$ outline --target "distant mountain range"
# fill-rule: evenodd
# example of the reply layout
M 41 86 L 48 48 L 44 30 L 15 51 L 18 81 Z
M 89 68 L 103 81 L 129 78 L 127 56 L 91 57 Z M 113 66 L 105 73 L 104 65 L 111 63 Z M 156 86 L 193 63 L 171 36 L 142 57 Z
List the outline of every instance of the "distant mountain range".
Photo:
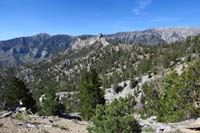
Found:
M 4 66 L 13 65 L 17 65 L 32 62 L 36 62 L 50 57 L 69 48 L 75 49 L 84 47 L 90 45 L 94 44 L 98 42 L 104 45 L 114 44 L 118 43 L 135 44 L 151 45 L 155 44 L 170 43 L 178 41 L 183 41 L 189 36 L 194 36 L 200 33 L 200 28 L 187 28 L 160 28 L 150 29 L 142 31 L 126 32 L 120 32 L 115 34 L 101 35 L 103 34 L 97 35 L 83 35 L 79 36 L 61 35 L 54 35 L 52 36 L 45 33 L 38 34 L 33 36 L 25 37 L 21 37 L 9 40 L 4 41 L 0 41 L 0 67 Z

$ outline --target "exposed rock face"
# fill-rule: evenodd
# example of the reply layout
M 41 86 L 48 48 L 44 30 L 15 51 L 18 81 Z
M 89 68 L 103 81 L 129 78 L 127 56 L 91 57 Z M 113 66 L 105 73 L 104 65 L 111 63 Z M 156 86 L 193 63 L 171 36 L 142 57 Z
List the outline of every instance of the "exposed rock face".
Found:
M 93 45 L 94 44 L 99 43 L 105 46 L 108 45 L 109 45 L 109 43 L 106 39 L 105 36 L 104 38 L 102 34 L 98 36 L 94 36 L 84 40 L 85 39 L 81 39 L 81 37 L 77 37 L 74 43 L 71 44 L 72 48 L 75 49 L 81 48 L 87 46 Z
M 23 37 L 9 40 L 5 41 L 0 41 L 0 67 L 10 65 L 16 65 L 26 63 L 39 61 L 50 57 L 56 54 L 69 48 L 73 48 L 76 49 L 91 45 L 98 43 L 102 44 L 105 46 L 111 44 L 117 43 L 138 44 L 150 45 L 155 44 L 169 43 L 186 39 L 186 37 L 196 35 L 200 33 L 200 28 L 160 28 L 156 29 L 151 29 L 142 31 L 128 32 L 122 32 L 114 34 L 108 35 L 98 34 L 100 35 L 87 35 L 77 36 L 61 35 L 57 35 L 51 36 L 44 33 L 33 36 L 27 37 Z
M 144 44 L 149 45 L 163 43 L 171 43 L 177 41 L 181 41 L 185 39 L 189 36 L 194 36 L 200 34 L 200 28 L 159 28 L 155 29 L 150 29 L 142 31 L 128 32 L 122 32 L 115 34 L 111 35 L 107 35 L 106 38 L 109 42 L 117 43 L 120 42 L 130 44 Z
M 159 28 L 157 29 L 152 29 L 154 30 L 160 34 L 163 40 L 167 42 L 168 43 L 174 42 L 176 41 L 180 41 L 185 39 L 189 36 L 194 36 L 200 34 L 200 28 Z
M 106 89 L 105 94 L 105 98 L 107 103 L 111 103 L 113 100 L 118 99 L 121 97 L 124 98 L 128 96 L 129 95 L 131 95 L 135 96 L 136 99 L 135 99 L 138 104 L 140 104 L 140 102 L 141 96 L 143 92 L 142 89 L 142 85 L 144 85 L 144 83 L 154 80 L 154 76 L 150 78 L 149 77 L 148 75 L 145 75 L 141 77 L 140 82 L 138 77 L 134 79 L 139 82 L 137 84 L 134 88 L 131 88 L 130 81 L 130 80 L 119 83 L 118 86 L 120 86 L 124 88 L 123 89 L 123 90 L 118 93 L 117 93 L 112 89 L 114 88 L 110 88 Z M 122 86 L 124 86 L 125 83 L 127 85 L 124 87 Z M 138 95 L 135 95 L 136 94 Z

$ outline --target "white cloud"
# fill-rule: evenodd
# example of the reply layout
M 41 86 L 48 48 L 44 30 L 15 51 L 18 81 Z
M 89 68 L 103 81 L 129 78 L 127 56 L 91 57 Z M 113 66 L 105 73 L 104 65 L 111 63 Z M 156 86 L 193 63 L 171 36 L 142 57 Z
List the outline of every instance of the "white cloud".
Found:
M 152 4 L 152 0 L 138 0 L 136 4 L 136 5 L 132 11 L 135 15 L 140 15 L 144 14 L 145 10 L 148 6 Z

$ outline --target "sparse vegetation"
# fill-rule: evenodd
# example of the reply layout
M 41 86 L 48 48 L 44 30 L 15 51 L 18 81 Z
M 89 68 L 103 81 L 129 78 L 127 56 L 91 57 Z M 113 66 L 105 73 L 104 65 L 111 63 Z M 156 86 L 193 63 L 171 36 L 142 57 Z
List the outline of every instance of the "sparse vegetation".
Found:
M 17 113 L 15 117 L 15 119 L 19 120 L 23 120 L 24 118 L 23 119 L 23 114 L 21 113 Z
M 143 129 L 143 131 L 149 133 L 147 132 L 152 133 L 156 131 L 154 128 L 150 127 L 147 127 Z

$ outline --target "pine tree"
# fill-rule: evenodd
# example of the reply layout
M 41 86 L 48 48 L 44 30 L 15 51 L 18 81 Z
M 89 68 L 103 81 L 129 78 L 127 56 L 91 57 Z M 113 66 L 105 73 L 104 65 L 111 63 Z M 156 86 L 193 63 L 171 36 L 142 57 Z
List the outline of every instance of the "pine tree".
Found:
M 20 100 L 23 104 L 22 106 L 26 107 L 27 109 L 31 109 L 32 111 L 36 111 L 36 101 L 33 99 L 32 94 L 30 91 L 25 85 L 23 81 L 18 79 L 19 78 L 14 77 L 11 81 L 9 85 L 4 94 L 4 99 L 6 108 L 10 110 L 14 110 L 18 105 L 19 107 L 19 104 Z
M 51 87 L 47 89 L 45 93 L 45 97 L 42 102 L 41 105 L 41 107 L 39 113 L 41 115 L 53 116 L 57 115 L 58 116 L 62 114 L 64 111 L 65 113 L 65 106 L 63 104 L 59 103 L 59 101 L 56 95 L 55 90 L 56 89 L 54 89 Z
M 89 132 L 94 133 L 94 132 L 101 133 L 137 133 L 141 132 L 141 128 L 138 122 L 134 119 L 133 115 L 135 102 L 134 97 L 130 96 L 128 98 L 124 99 L 121 98 L 118 100 L 113 101 L 111 104 L 108 104 L 104 106 L 102 105 L 98 105 L 96 109 L 95 115 L 92 120 L 93 124 L 93 125 L 88 127 Z
M 79 98 L 82 106 L 81 109 L 81 115 L 84 119 L 88 120 L 94 115 L 95 109 L 98 104 L 104 104 L 105 102 L 104 95 L 104 91 L 99 87 L 101 87 L 101 83 L 97 73 L 95 70 L 96 69 L 91 69 L 91 71 L 90 72 L 86 72 L 84 76 L 83 77 L 82 81 L 80 83 L 78 88 L 79 92 Z

